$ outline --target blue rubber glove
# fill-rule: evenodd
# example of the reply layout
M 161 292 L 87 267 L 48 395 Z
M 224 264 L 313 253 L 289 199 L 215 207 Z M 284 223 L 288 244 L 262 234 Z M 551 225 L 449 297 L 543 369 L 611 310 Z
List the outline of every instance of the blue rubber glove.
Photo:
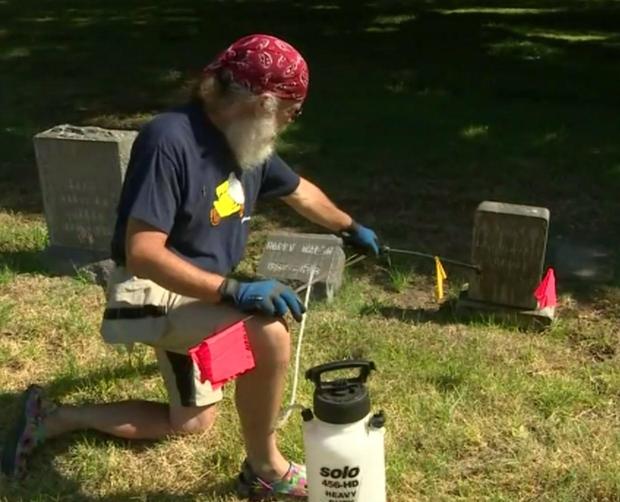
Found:
M 271 316 L 283 316 L 289 311 L 299 323 L 306 308 L 294 291 L 289 287 L 275 280 L 264 280 L 252 282 L 240 282 L 229 278 L 224 281 L 219 289 L 222 299 L 231 301 L 241 310 L 245 312 L 259 312 Z
M 345 243 L 358 248 L 363 251 L 371 251 L 375 256 L 379 256 L 380 250 L 379 240 L 378 237 L 374 231 L 355 222 L 353 222 L 351 226 L 346 230 L 341 233 Z

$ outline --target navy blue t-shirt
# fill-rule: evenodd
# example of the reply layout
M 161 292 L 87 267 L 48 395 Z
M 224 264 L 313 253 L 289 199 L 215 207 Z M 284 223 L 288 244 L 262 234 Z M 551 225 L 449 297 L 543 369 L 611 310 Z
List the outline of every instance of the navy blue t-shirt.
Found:
M 125 237 L 128 218 L 138 219 L 168 234 L 167 247 L 174 252 L 202 269 L 223 275 L 228 274 L 242 259 L 248 235 L 249 221 L 259 197 L 279 197 L 291 194 L 299 185 L 299 177 L 276 153 L 262 165 L 251 170 L 241 170 L 236 164 L 223 135 L 209 120 L 198 101 L 157 116 L 142 128 L 133 145 L 118 208 L 118 216 L 112 242 L 112 258 L 118 263 L 125 263 Z

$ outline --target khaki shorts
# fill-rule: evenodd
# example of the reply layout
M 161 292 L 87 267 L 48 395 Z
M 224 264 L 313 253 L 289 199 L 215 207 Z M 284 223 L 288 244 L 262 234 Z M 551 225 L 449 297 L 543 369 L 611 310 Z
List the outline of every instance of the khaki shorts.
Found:
M 103 319 L 101 333 L 106 342 L 116 344 L 132 344 L 138 342 L 154 346 L 160 370 L 168 393 L 170 406 L 206 406 L 222 400 L 222 388 L 214 390 L 208 381 L 201 383 L 199 379 L 199 371 L 188 354 L 188 349 L 196 345 L 206 338 L 247 316 L 234 308 L 221 304 L 210 304 L 171 292 L 161 287 L 152 281 L 133 276 L 123 267 L 116 267 L 109 278 L 107 290 L 107 308 L 121 308 L 151 305 L 165 308 L 166 315 L 129 319 Z

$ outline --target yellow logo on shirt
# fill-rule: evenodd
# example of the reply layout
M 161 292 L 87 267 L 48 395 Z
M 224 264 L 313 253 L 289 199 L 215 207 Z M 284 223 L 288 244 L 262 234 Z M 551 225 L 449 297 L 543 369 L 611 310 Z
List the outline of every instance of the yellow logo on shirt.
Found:
M 239 212 L 239 217 L 243 218 L 245 198 L 242 184 L 233 172 L 229 178 L 216 187 L 216 199 L 210 212 L 210 221 L 213 226 L 219 225 L 222 219 L 235 214 Z

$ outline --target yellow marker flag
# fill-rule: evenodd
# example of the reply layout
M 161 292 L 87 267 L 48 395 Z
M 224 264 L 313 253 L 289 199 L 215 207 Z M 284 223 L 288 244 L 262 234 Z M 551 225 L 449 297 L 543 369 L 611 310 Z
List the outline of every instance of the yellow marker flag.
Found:
M 435 256 L 434 261 L 435 259 L 436 277 L 436 291 L 437 301 L 443 299 L 444 295 L 443 285 L 443 281 L 447 279 L 447 275 L 443 266 L 439 258 L 440 257 Z

